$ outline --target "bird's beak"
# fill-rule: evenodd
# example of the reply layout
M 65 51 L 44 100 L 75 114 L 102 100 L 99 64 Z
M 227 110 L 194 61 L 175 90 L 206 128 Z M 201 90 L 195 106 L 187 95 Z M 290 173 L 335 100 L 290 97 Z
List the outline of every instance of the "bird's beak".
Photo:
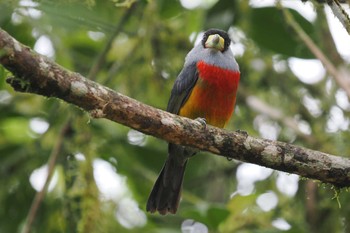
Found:
M 224 49 L 224 40 L 220 35 L 216 34 L 212 35 L 210 35 L 205 43 L 205 47 L 208 48 L 212 48 L 216 49 L 220 51 L 223 51 Z

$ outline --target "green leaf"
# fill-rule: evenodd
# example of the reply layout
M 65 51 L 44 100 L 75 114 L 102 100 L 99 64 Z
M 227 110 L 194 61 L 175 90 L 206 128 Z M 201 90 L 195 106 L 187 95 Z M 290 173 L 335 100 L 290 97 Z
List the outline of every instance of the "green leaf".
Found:
M 176 16 L 182 12 L 184 10 L 179 0 L 173 1 L 163 0 L 159 0 L 158 3 L 160 16 L 163 18 L 171 18 Z
M 13 142 L 24 143 L 32 140 L 33 139 L 29 137 L 28 132 L 28 121 L 27 119 L 18 117 L 19 118 L 10 118 L 3 120 L 2 125 L 0 128 L 0 131 L 3 137 Z
M 284 19 L 283 13 L 279 10 L 274 7 L 266 7 L 264 8 L 253 8 L 251 12 L 250 22 L 251 26 L 248 35 L 260 46 L 273 52 L 283 55 L 295 57 L 306 58 L 312 58 L 314 57 L 302 41 L 298 37 L 293 29 L 288 26 Z M 308 35 L 313 35 L 313 25 L 303 17 L 295 10 L 289 9 L 289 10 L 296 20 Z
M 217 1 L 217 2 L 213 7 L 208 10 L 206 19 L 205 20 L 205 28 L 217 28 L 221 29 L 226 30 L 231 26 L 234 24 L 237 19 L 240 12 L 239 11 L 237 1 Z
M 209 209 L 207 213 L 208 221 L 208 225 L 210 225 L 213 229 L 217 229 L 220 223 L 221 223 L 229 216 L 230 212 L 225 208 L 220 207 L 218 206 L 214 206 Z
M 252 195 L 244 196 L 236 195 L 228 202 L 227 208 L 230 213 L 225 222 L 220 225 L 220 230 L 223 232 L 237 232 L 238 229 L 252 227 L 250 226 L 256 224 L 255 221 L 259 221 L 261 219 L 265 219 L 265 216 L 259 214 L 259 218 L 255 218 L 257 213 L 255 207 L 256 206 L 255 202 L 258 195 L 253 193 Z

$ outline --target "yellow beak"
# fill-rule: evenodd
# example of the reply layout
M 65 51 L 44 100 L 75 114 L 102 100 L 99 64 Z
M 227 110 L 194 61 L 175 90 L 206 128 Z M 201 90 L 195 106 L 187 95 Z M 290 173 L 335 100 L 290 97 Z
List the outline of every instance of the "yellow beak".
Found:
M 205 43 L 205 47 L 208 48 L 212 48 L 216 49 L 220 51 L 223 51 L 224 49 L 224 40 L 220 35 L 216 34 L 212 35 L 210 35 Z

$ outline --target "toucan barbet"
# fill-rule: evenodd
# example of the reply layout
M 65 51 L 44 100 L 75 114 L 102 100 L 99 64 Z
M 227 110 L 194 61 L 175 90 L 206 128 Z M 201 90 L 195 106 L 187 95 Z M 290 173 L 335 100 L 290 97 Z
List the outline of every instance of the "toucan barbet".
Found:
M 193 119 L 205 119 L 205 122 L 211 125 L 223 128 L 229 120 L 234 110 L 236 99 L 236 94 L 240 78 L 240 74 L 239 67 L 230 48 L 231 40 L 226 32 L 218 29 L 209 29 L 204 34 L 201 43 L 197 45 L 187 54 L 183 68 L 175 81 L 167 107 L 168 112 Z M 196 149 L 170 143 L 168 144 L 168 157 L 150 194 L 146 208 L 146 210 L 152 213 L 157 211 L 163 215 L 170 213 L 175 214 L 179 204 L 184 174 L 188 159 L 196 153 Z

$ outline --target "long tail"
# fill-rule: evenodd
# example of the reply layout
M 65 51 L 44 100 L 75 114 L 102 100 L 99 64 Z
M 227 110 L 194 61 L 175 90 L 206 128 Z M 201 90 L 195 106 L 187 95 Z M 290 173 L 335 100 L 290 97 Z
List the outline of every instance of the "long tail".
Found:
M 152 213 L 157 211 L 163 215 L 170 213 L 175 214 L 178 207 L 181 194 L 183 179 L 186 166 L 188 158 L 183 160 L 183 161 L 176 159 L 177 158 L 170 153 L 157 179 L 151 192 L 148 200 L 146 210 Z

